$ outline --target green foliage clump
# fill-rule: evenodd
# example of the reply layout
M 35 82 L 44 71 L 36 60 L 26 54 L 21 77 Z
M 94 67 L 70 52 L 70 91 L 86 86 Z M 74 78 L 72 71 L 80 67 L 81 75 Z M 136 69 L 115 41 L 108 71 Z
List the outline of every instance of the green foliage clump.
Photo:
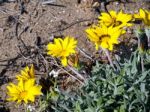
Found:
M 129 60 L 125 60 L 125 61 L 122 65 L 120 62 L 120 66 L 119 70 L 115 71 L 112 69 L 110 65 L 104 64 L 99 64 L 98 61 L 94 67 L 93 66 L 92 74 L 91 78 L 86 82 L 86 84 L 73 95 L 66 92 L 66 93 L 58 91 L 56 92 L 59 94 L 58 98 L 54 102 L 56 103 L 51 103 L 51 106 L 48 107 L 52 109 L 51 112 L 104 112 L 148 112 L 150 109 L 150 91 L 149 93 L 150 87 L 150 58 L 149 54 L 145 53 L 142 54 L 137 51 L 135 52 L 134 52 Z M 53 102 L 53 100 L 50 101 Z

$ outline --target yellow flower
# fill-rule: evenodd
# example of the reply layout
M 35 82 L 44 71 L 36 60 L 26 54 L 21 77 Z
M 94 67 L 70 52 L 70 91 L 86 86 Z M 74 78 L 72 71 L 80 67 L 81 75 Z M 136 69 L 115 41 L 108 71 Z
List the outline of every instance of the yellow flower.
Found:
M 135 19 L 139 19 L 143 21 L 145 25 L 146 25 L 150 26 L 150 11 L 146 10 L 140 9 L 138 14 L 134 14 L 134 17 Z
M 104 13 L 106 12 L 101 13 L 101 16 L 97 17 L 99 18 L 99 22 L 101 25 L 105 25 L 109 27 L 110 26 L 116 27 L 117 26 L 121 28 L 125 26 L 132 26 L 132 24 L 127 22 L 130 22 L 132 19 L 132 15 L 131 14 L 127 14 L 123 13 L 122 9 L 119 13 L 118 11 L 118 13 L 112 10 L 113 11 L 109 11 L 109 13 Z
M 72 37 L 66 37 L 63 39 L 60 38 L 54 39 L 54 43 L 49 43 L 47 46 L 47 50 L 48 50 L 47 54 L 49 55 L 53 55 L 51 56 L 61 58 L 61 62 L 63 66 L 67 66 L 68 65 L 68 61 L 67 60 L 68 56 L 72 55 L 70 54 L 74 54 L 76 53 L 75 49 L 77 44 L 77 41 Z
M 104 25 L 100 27 L 98 26 L 94 26 L 90 28 L 86 29 L 86 32 L 88 37 L 91 41 L 95 43 L 95 47 L 97 51 L 100 45 L 101 47 L 106 49 L 113 50 L 113 46 L 114 44 L 118 44 L 119 43 L 118 39 L 121 34 L 125 33 L 125 31 L 120 29 L 119 27 L 114 27 L 110 26 L 112 27 L 107 27 Z
M 27 104 L 28 102 L 29 101 L 34 102 L 35 100 L 35 96 L 40 95 L 42 94 L 41 89 L 42 87 L 39 85 L 35 85 L 35 81 L 34 79 L 30 79 L 26 81 L 20 80 L 18 83 L 18 85 L 16 85 L 12 83 L 10 83 L 7 87 L 8 92 L 7 93 L 9 96 L 8 101 L 17 101 L 17 103 L 19 103 L 23 102 Z
M 33 78 L 34 80 L 35 76 L 33 63 L 30 68 L 27 66 L 22 70 L 21 71 L 20 75 L 18 75 L 16 76 L 17 80 L 21 80 L 25 81 L 29 79 L 32 79 Z

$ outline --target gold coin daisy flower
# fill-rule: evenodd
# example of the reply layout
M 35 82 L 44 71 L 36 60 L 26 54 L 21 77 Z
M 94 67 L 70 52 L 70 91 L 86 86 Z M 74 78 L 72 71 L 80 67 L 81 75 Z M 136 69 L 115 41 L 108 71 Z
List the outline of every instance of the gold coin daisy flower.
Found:
M 55 57 L 60 58 L 61 60 L 61 62 L 63 66 L 67 66 L 68 64 L 67 58 L 71 55 L 76 53 L 76 49 L 75 51 L 77 44 L 77 40 L 76 40 L 72 37 L 66 36 L 68 37 L 63 38 L 65 39 L 60 38 L 56 38 L 54 39 L 54 43 L 49 43 L 47 46 L 47 50 L 48 50 L 47 54 L 52 56 Z
M 107 27 L 104 25 L 100 26 L 102 27 L 98 26 L 93 26 L 87 29 L 86 30 L 87 36 L 90 40 L 91 41 L 95 43 L 95 47 L 97 51 L 100 45 L 101 48 L 108 49 L 111 51 L 113 50 L 114 43 L 115 44 L 119 44 L 119 43 L 118 39 L 121 34 L 125 33 L 126 32 L 118 27 L 114 27 L 110 26 L 111 27 Z
M 34 79 L 35 78 L 34 67 L 32 63 L 31 67 L 26 66 L 23 70 L 21 70 L 20 74 L 19 74 L 16 76 L 17 80 L 21 80 L 25 81 L 29 79 L 33 79 L 32 78 Z
M 137 19 L 138 19 L 143 21 L 145 25 L 150 26 L 150 11 L 146 10 L 140 9 L 138 14 L 134 14 L 134 18 Z
M 12 83 L 10 83 L 7 87 L 8 92 L 7 93 L 9 96 L 10 97 L 6 100 L 11 101 L 17 101 L 17 103 L 21 103 L 22 102 L 27 104 L 29 101 L 33 102 L 35 101 L 35 97 L 39 95 L 42 95 L 41 88 L 43 88 L 39 85 L 35 85 L 35 81 L 34 79 L 30 79 L 26 81 L 20 80 L 18 83 L 18 85 L 16 85 Z
M 130 14 L 128 14 L 124 13 L 121 9 L 121 11 L 117 13 L 117 12 L 112 10 L 110 11 L 109 12 L 109 13 L 104 12 L 102 13 L 101 14 L 98 18 L 99 20 L 99 24 L 106 25 L 107 27 L 111 26 L 116 27 L 117 26 L 121 28 L 127 26 L 133 26 L 131 25 L 133 24 L 129 23 L 132 19 L 132 15 Z

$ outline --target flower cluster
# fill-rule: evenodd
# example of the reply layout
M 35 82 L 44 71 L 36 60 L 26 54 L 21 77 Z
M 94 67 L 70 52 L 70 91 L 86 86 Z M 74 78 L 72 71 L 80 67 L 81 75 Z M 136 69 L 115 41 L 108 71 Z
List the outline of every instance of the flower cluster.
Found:
M 150 12 L 147 10 L 140 9 L 138 14 L 134 14 L 134 15 L 126 13 L 125 14 L 122 10 L 118 12 L 112 10 L 107 13 L 106 12 L 102 12 L 100 16 L 98 18 L 99 20 L 97 25 L 93 25 L 85 30 L 86 33 L 89 40 L 93 42 L 95 45 L 95 49 L 98 50 L 99 48 L 100 47 L 104 49 L 107 49 L 111 51 L 114 49 L 114 45 L 120 43 L 118 38 L 127 31 L 125 31 L 125 28 L 133 25 L 133 20 L 141 19 L 146 25 L 150 26 Z M 69 62 L 68 57 L 71 55 L 76 53 L 77 40 L 76 40 L 72 37 L 65 37 L 64 39 L 60 38 L 54 39 L 54 43 L 49 43 L 47 46 L 47 54 L 61 59 L 61 63 L 63 66 L 67 66 Z
M 100 47 L 104 49 L 108 49 L 108 50 L 112 51 L 114 47 L 113 48 L 114 44 L 119 44 L 118 38 L 123 34 L 125 33 L 125 29 L 124 31 L 123 27 L 133 26 L 132 25 L 130 22 L 132 19 L 132 15 L 130 14 L 126 14 L 122 11 L 121 11 L 118 13 L 114 11 L 109 11 L 109 13 L 101 13 L 101 16 L 99 16 L 99 23 L 98 25 L 94 25 L 91 27 L 87 29 L 86 30 L 87 35 L 90 40 L 95 43 L 95 47 L 97 51 L 99 47 Z
M 18 79 L 18 83 L 17 85 L 12 83 L 9 83 L 9 85 L 7 87 L 8 92 L 7 93 L 9 96 L 8 101 L 17 101 L 17 103 L 21 103 L 22 102 L 27 104 L 30 100 L 30 102 L 34 102 L 35 100 L 35 96 L 42 95 L 41 88 L 43 88 L 39 85 L 36 85 L 35 81 L 34 68 L 32 64 L 30 69 L 28 66 L 26 67 L 22 70 L 21 69 L 21 74 L 16 76 L 17 81 Z

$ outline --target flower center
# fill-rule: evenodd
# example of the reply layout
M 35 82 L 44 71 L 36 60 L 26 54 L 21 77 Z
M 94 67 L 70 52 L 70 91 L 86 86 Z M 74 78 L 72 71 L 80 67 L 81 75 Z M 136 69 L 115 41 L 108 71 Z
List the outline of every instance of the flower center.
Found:
M 63 49 L 60 54 L 62 55 L 60 56 L 66 56 L 66 54 L 67 50 L 65 49 Z
M 114 27 L 117 26 L 121 25 L 123 23 L 120 21 L 116 21 L 114 25 Z
M 121 25 L 123 23 L 121 21 L 117 21 L 116 18 L 112 18 L 112 24 L 110 24 L 114 26 L 112 27 L 115 27 Z
M 27 91 L 22 91 L 20 94 L 20 98 L 22 99 L 26 98 L 24 97 L 27 96 Z
M 102 41 L 108 41 L 110 39 L 110 35 L 106 34 L 105 35 L 101 35 L 99 38 L 100 43 Z

